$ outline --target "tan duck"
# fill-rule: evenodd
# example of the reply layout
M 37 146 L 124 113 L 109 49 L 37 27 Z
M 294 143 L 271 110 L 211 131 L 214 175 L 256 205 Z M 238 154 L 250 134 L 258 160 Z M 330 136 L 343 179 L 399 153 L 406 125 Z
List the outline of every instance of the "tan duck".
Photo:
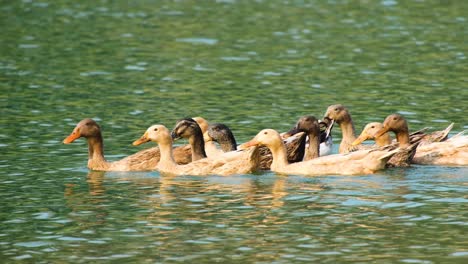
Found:
M 379 122 L 371 122 L 365 126 L 363 130 L 356 140 L 351 144 L 358 145 L 367 140 L 374 140 L 377 146 L 385 146 L 391 144 L 395 142 L 391 137 L 389 133 L 387 132 L 378 137 L 374 137 L 378 131 L 383 128 L 383 124 Z M 451 123 L 448 127 L 443 130 L 437 131 L 427 134 L 423 133 L 428 129 L 425 128 L 409 134 L 410 141 L 414 141 L 416 137 L 417 138 L 422 137 L 419 147 L 423 145 L 446 140 L 449 133 L 453 127 L 455 123 Z
M 153 125 L 147 129 L 143 136 L 132 144 L 135 145 L 139 145 L 151 141 L 156 142 L 161 150 L 161 157 L 157 167 L 158 171 L 165 174 L 178 175 L 222 175 L 245 174 L 253 172 L 258 169 L 258 152 L 256 147 L 249 148 L 242 152 L 230 152 L 217 158 L 203 158 L 185 165 L 179 165 L 175 162 L 172 151 L 172 140 L 170 131 L 163 125 Z
M 427 143 L 418 147 L 414 156 L 411 162 L 418 164 L 449 165 L 468 165 L 468 137 L 460 134 L 441 142 Z M 398 114 L 393 114 L 384 119 L 383 128 L 376 132 L 375 137 L 378 137 L 389 131 L 393 131 L 396 135 L 397 140 L 401 148 L 410 145 L 410 137 L 408 131 L 408 126 L 404 117 Z
M 360 149 L 366 148 L 361 145 L 355 146 L 352 145 L 352 142 L 356 139 L 356 135 L 353 121 L 351 116 L 347 108 L 340 104 L 330 105 L 327 110 L 324 116 L 324 120 L 331 120 L 334 122 L 338 123 L 342 132 L 342 139 L 339 148 L 339 153 L 341 154 L 346 153 Z
M 205 143 L 205 147 L 207 146 L 206 141 L 211 142 L 216 142 L 220 145 L 222 152 L 227 152 L 237 150 L 237 143 L 235 138 L 231 130 L 226 125 L 217 123 L 209 124 L 207 132 L 204 135 Z M 301 161 L 304 155 L 305 141 L 305 133 L 298 133 L 287 138 L 283 139 L 287 149 L 288 157 L 289 162 L 294 162 Z M 271 151 L 266 147 L 263 146 L 259 148 L 260 158 L 260 170 L 269 170 L 272 160 Z
M 273 157 L 273 161 L 271 165 L 271 170 L 283 174 L 294 174 L 314 176 L 323 175 L 345 175 L 368 174 L 374 173 L 379 170 L 384 169 L 387 161 L 396 151 L 366 150 L 362 150 L 353 152 L 346 154 L 340 154 L 330 155 L 296 163 L 289 164 L 287 160 L 286 148 L 278 132 L 272 129 L 264 129 L 257 134 L 252 140 L 241 145 L 241 148 L 255 146 L 263 145 L 267 147 L 271 150 Z
M 99 171 L 147 171 L 154 170 L 158 163 L 160 155 L 159 148 L 156 147 L 143 150 L 117 161 L 109 162 L 104 158 L 104 145 L 100 127 L 94 120 L 87 118 L 79 122 L 69 136 L 63 140 L 63 144 L 69 144 L 81 137 L 87 138 L 88 146 L 88 163 L 87 165 L 89 169 Z M 191 159 L 190 146 L 185 146 L 183 147 L 179 147 L 174 150 L 174 154 L 176 162 L 182 164 L 190 163 Z
M 386 146 L 386 148 L 391 149 L 395 149 L 399 148 L 397 153 L 387 162 L 387 167 L 409 167 L 416 152 L 417 148 L 424 136 L 424 135 L 420 130 L 410 136 L 409 142 L 410 144 L 406 146 L 399 146 L 397 142 L 393 142 L 389 134 L 390 133 L 384 133 L 378 137 L 375 137 L 375 135 L 379 130 L 383 128 L 383 124 L 378 122 L 373 122 L 366 125 L 363 130 L 359 136 L 351 145 L 356 146 L 368 139 L 375 139 L 377 147 L 382 147 Z

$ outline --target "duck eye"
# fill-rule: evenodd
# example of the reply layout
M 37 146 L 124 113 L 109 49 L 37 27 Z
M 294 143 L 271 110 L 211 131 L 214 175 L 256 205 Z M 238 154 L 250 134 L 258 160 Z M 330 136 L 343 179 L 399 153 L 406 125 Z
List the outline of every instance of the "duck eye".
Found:
M 336 108 L 333 110 L 337 111 L 340 109 Z
M 158 128 L 154 128 L 154 131 L 158 131 Z
M 267 135 L 269 133 L 265 131 L 264 134 L 265 135 Z
M 396 121 L 398 119 L 395 117 L 392 119 Z
M 375 128 L 375 126 L 371 126 L 371 128 Z

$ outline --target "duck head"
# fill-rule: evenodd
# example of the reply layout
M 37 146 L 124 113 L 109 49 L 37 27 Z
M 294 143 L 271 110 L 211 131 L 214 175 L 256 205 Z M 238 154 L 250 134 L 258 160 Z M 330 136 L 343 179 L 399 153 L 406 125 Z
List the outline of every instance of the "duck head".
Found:
M 309 134 L 310 133 L 318 135 L 320 132 L 320 128 L 319 121 L 313 116 L 304 116 L 300 118 L 299 118 L 294 127 L 289 131 L 281 135 L 282 138 L 285 139 L 290 137 L 296 134 L 301 132 L 305 132 L 305 134 Z
M 165 141 L 171 140 L 171 137 L 170 132 L 165 126 L 157 124 L 150 127 L 149 127 L 141 137 L 133 142 L 132 145 L 137 146 L 145 143 L 151 141 L 158 143 L 167 142 Z
M 279 133 L 275 130 L 271 129 L 263 129 L 251 140 L 247 142 L 246 142 L 239 146 L 239 149 L 245 149 L 249 147 L 256 146 L 265 146 L 269 148 L 276 145 L 281 144 L 282 140 Z
M 383 123 L 383 127 L 380 129 L 375 133 L 375 137 L 379 137 L 385 133 L 389 131 L 391 131 L 397 134 L 400 133 L 407 133 L 408 131 L 408 125 L 406 120 L 402 115 L 398 114 L 392 114 L 388 116 L 387 116 L 384 121 Z
M 207 132 L 208 136 L 214 141 L 219 142 L 223 140 L 229 140 L 234 139 L 234 136 L 232 132 L 229 127 L 223 124 L 219 123 L 214 123 L 210 125 L 209 126 Z
M 352 142 L 353 147 L 354 146 L 358 145 L 367 140 L 371 140 L 376 138 L 376 136 L 377 132 L 383 128 L 383 124 L 378 122 L 371 122 L 366 125 L 360 135 L 356 140 Z
M 202 132 L 200 127 L 194 119 L 190 118 L 186 118 L 179 120 L 176 124 L 171 133 L 172 138 L 175 140 L 182 138 L 188 138 L 192 136 L 193 135 L 199 135 L 203 138 Z
M 351 117 L 347 108 L 340 104 L 334 104 L 336 105 L 331 105 L 328 107 L 326 112 L 324 116 L 324 121 L 330 120 L 335 122 L 339 124 L 343 122 L 350 121 Z
M 94 120 L 90 118 L 86 118 L 86 119 L 81 120 L 76 126 L 70 135 L 66 137 L 63 141 L 64 144 L 69 144 L 81 137 L 89 138 L 92 137 L 101 137 L 101 131 L 100 127 Z

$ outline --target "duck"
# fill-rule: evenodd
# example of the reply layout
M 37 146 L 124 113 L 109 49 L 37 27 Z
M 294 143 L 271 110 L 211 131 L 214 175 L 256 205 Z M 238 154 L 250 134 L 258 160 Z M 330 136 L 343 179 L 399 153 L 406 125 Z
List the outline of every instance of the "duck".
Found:
M 230 128 L 226 125 L 219 123 L 213 123 L 208 126 L 208 129 L 204 136 L 205 141 L 213 142 L 217 142 L 220 146 L 223 152 L 228 152 L 237 150 L 238 148 L 236 140 Z M 289 162 L 294 162 L 301 161 L 304 155 L 305 141 L 305 134 L 301 132 L 294 135 L 289 136 L 283 139 L 287 149 L 288 157 Z M 270 151 L 267 147 L 261 146 L 259 148 L 260 158 L 259 165 L 261 170 L 269 170 L 272 160 L 272 156 Z
M 198 116 L 192 118 L 199 126 L 202 132 L 205 146 L 205 150 L 208 157 L 215 157 L 222 154 L 223 153 L 227 151 L 219 148 L 218 148 L 214 141 L 212 137 L 211 137 L 207 134 L 209 129 L 213 124 L 216 128 L 220 125 L 224 125 L 219 123 L 211 124 L 205 119 L 202 117 Z M 233 133 L 229 130 L 231 134 Z M 228 133 L 227 132 L 227 131 L 223 131 L 224 132 Z
M 468 165 L 468 137 L 461 132 L 455 136 L 439 142 L 428 142 L 418 147 L 411 163 L 430 165 Z M 405 118 L 402 115 L 394 113 L 386 117 L 383 123 L 383 127 L 376 132 L 375 137 L 379 137 L 383 134 L 391 131 L 395 133 L 400 148 L 410 145 L 410 138 L 408 126 Z M 435 138 L 443 138 L 447 137 L 442 135 L 447 132 L 437 133 L 443 136 L 435 137 L 428 136 L 429 140 L 433 140 Z M 451 129 L 452 125 L 447 128 Z
M 221 123 L 214 123 L 209 125 L 207 131 L 204 135 L 205 146 L 207 141 L 216 142 L 219 144 L 221 152 L 237 151 L 237 142 L 233 134 L 231 129 L 226 125 Z
M 66 137 L 63 141 L 64 144 L 69 144 L 82 137 L 86 138 L 88 145 L 88 159 L 87 166 L 90 170 L 97 171 L 148 171 L 155 170 L 159 160 L 160 154 L 159 148 L 156 147 L 142 150 L 136 153 L 117 161 L 110 162 L 105 159 L 104 154 L 104 143 L 100 126 L 96 121 L 90 118 L 86 118 L 77 123 L 77 124 L 69 136 Z M 190 146 L 186 146 L 182 147 L 174 148 L 174 153 L 175 161 L 180 164 L 188 164 L 191 160 Z
M 379 122 L 371 122 L 366 125 L 359 136 L 357 138 L 351 145 L 358 145 L 367 140 L 374 140 L 377 146 L 385 146 L 396 142 L 393 140 L 388 132 L 383 133 L 380 137 L 375 137 L 375 135 L 379 130 L 383 128 L 383 124 Z M 420 142 L 419 147 L 430 143 L 443 141 L 447 140 L 448 135 L 455 123 L 451 123 L 448 127 L 443 130 L 437 131 L 427 134 L 424 132 L 429 128 L 424 128 L 417 131 L 409 134 L 410 141 L 414 141 L 413 137 L 414 138 L 422 137 Z
M 176 124 L 171 133 L 173 140 L 177 140 L 181 138 L 185 138 L 188 139 L 191 149 L 192 162 L 198 160 L 208 157 L 205 150 L 205 143 L 203 137 L 203 133 L 199 125 L 194 119 L 190 118 L 184 118 L 177 121 Z
M 336 104 L 334 105 L 330 105 L 327 109 L 323 119 L 331 122 L 332 127 L 334 123 L 338 123 L 342 132 L 342 139 L 340 143 L 339 149 L 339 153 L 342 154 L 357 150 L 367 148 L 362 145 L 353 146 L 352 143 L 356 138 L 356 134 L 354 124 L 351 115 L 346 107 L 341 104 Z
M 180 165 L 175 162 L 173 155 L 172 141 L 173 135 L 164 125 L 158 124 L 148 128 L 141 138 L 134 141 L 132 145 L 137 146 L 146 142 L 152 141 L 157 143 L 161 151 L 161 157 L 156 169 L 162 174 L 175 175 L 193 175 L 197 176 L 212 175 L 217 175 L 226 176 L 236 174 L 245 174 L 255 172 L 258 167 L 258 157 L 259 153 L 257 148 L 255 147 L 248 148 L 242 151 L 230 152 L 216 158 L 203 158 L 184 165 Z
M 256 146 L 266 146 L 271 150 L 273 157 L 273 161 L 271 165 L 271 170 L 277 173 L 291 175 L 290 174 L 311 176 L 328 175 L 353 175 L 372 174 L 385 168 L 386 162 L 397 152 L 384 150 L 362 150 L 344 154 L 335 154 L 304 161 L 293 163 L 289 163 L 287 159 L 286 148 L 278 132 L 273 129 L 263 129 L 253 139 L 241 145 L 241 149 Z
M 407 167 L 411 166 L 411 162 L 416 152 L 416 149 L 423 139 L 425 135 L 421 130 L 414 133 L 410 136 L 409 145 L 400 147 L 397 142 L 393 142 L 389 134 L 390 133 L 383 133 L 380 137 L 375 137 L 376 132 L 383 128 L 383 124 L 378 122 L 371 122 L 365 126 L 363 130 L 359 136 L 351 145 L 356 146 L 368 139 L 375 139 L 376 142 L 375 147 L 385 147 L 389 149 L 394 149 L 399 148 L 399 150 L 387 163 L 387 167 Z
M 288 136 L 297 132 L 301 131 L 305 133 L 307 137 L 306 140 L 308 142 L 305 147 L 306 149 L 303 160 L 308 160 L 322 156 L 330 155 L 332 147 L 331 130 L 334 123 L 327 123 L 323 121 L 319 120 L 315 117 L 310 115 L 300 117 L 296 124 L 290 131 L 286 133 Z

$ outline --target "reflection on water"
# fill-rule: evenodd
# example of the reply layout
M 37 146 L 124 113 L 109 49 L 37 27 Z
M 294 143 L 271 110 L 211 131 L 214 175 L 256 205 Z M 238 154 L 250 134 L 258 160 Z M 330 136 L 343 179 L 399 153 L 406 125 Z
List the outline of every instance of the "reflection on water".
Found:
M 436 131 L 455 121 L 454 133 L 467 129 L 466 48 L 467 1 L 157 1 L 108 1 L 72 3 L 68 1 L 10 1 L 1 5 L 2 16 L 0 46 L 0 169 L 0 257 L 5 261 L 76 263 L 123 261 L 141 263 L 168 262 L 244 262 L 267 263 L 315 262 L 324 263 L 370 262 L 387 263 L 465 263 L 468 256 L 466 240 L 467 167 L 415 166 L 409 169 L 390 169 L 373 176 L 343 177 L 286 177 L 268 173 L 227 177 L 166 177 L 155 173 L 111 173 L 89 172 L 86 168 L 87 149 L 84 139 L 66 147 L 60 143 L 80 119 L 87 117 L 95 118 L 102 126 L 107 157 L 112 161 L 138 151 L 131 143 L 151 124 L 162 123 L 169 127 L 183 116 L 202 116 L 213 122 L 224 122 L 232 128 L 240 143 L 267 127 L 285 131 L 303 114 L 312 114 L 321 117 L 329 104 L 342 103 L 351 110 L 358 132 L 369 121 L 382 121 L 389 113 L 398 112 L 406 116 L 413 131 L 430 125 Z M 335 141 L 340 141 L 340 130 L 335 130 Z
M 356 177 L 323 177 L 279 176 L 269 173 L 259 175 L 227 177 L 172 177 L 160 176 L 156 173 L 127 173 L 77 172 L 65 179 L 61 198 L 59 192 L 46 199 L 25 199 L 30 194 L 20 194 L 16 199 L 6 198 L 6 202 L 21 200 L 2 223 L 2 253 L 10 259 L 33 258 L 40 259 L 50 252 L 60 252 L 54 259 L 64 261 L 110 260 L 123 258 L 129 261 L 144 262 L 151 260 L 197 261 L 208 260 L 229 260 L 246 261 L 254 259 L 266 262 L 288 262 L 308 259 L 335 262 L 387 260 L 404 262 L 406 257 L 423 262 L 456 261 L 466 253 L 463 231 L 467 223 L 462 213 L 467 200 L 463 198 L 466 188 L 466 168 L 453 168 L 449 170 L 418 166 L 407 171 L 395 169 L 385 174 Z

